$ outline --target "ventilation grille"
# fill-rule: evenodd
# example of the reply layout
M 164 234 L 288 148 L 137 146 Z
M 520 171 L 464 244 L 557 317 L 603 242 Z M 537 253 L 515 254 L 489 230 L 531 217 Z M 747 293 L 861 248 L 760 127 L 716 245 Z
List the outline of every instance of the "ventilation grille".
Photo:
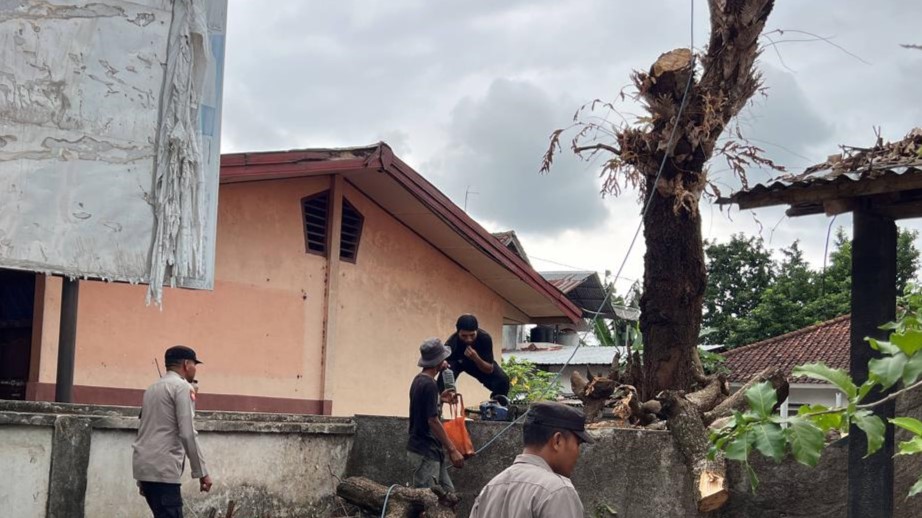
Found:
M 307 251 L 314 253 L 324 255 L 327 253 L 328 240 L 327 239 L 327 228 L 329 208 L 329 190 L 303 199 L 302 201 Z

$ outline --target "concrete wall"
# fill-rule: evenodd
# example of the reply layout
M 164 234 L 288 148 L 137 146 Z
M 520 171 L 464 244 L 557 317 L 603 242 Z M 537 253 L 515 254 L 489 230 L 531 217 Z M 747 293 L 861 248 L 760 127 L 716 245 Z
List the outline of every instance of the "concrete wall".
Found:
M 692 480 L 669 432 L 617 429 L 608 431 L 593 444 L 582 447 L 580 460 L 572 480 L 581 497 L 588 516 L 610 517 L 603 509 L 609 506 L 620 517 L 647 518 L 846 518 L 847 440 L 841 440 L 826 448 L 817 467 L 809 468 L 790 459 L 778 464 L 755 453 L 750 459 L 760 481 L 759 489 L 753 494 L 741 463 L 729 462 L 730 501 L 720 512 L 705 516 L 697 512 L 692 491 Z M 346 475 L 364 475 L 386 485 L 408 482 L 412 471 L 405 454 L 406 419 L 356 415 L 356 433 Z M 467 516 L 477 494 L 490 479 L 509 465 L 522 448 L 520 427 L 516 426 L 498 439 L 492 446 L 477 457 L 468 460 L 462 470 L 451 470 L 452 479 L 462 497 L 459 517 Z M 896 481 L 894 489 L 895 518 L 918 517 L 918 501 L 905 499 L 911 485 L 922 473 L 922 458 L 904 456 L 895 458 Z M 469 422 L 468 427 L 476 448 L 482 446 L 504 427 L 506 423 Z M 919 408 L 909 409 L 903 406 L 903 415 L 918 413 Z
M 110 516 L 122 518 L 148 518 L 149 511 L 132 478 L 131 455 L 138 422 L 137 409 L 118 407 L 90 407 L 41 403 L 0 402 L 0 463 L 5 481 L 0 485 L 0 516 L 77 518 Z M 235 500 L 241 516 L 270 516 L 274 518 L 327 516 L 332 501 L 333 475 L 342 476 L 352 444 L 354 425 L 349 419 L 272 414 L 216 413 L 200 412 L 197 421 L 201 442 L 214 482 L 213 490 L 207 494 L 199 493 L 197 482 L 184 473 L 182 489 L 188 516 L 207 516 L 210 508 L 220 509 L 222 517 L 229 500 Z
M 405 451 L 407 421 L 403 418 L 368 416 L 345 418 L 215 412 L 200 412 L 196 423 L 216 482 L 211 494 L 200 494 L 194 481 L 185 478 L 183 490 L 189 516 L 207 516 L 208 508 L 224 509 L 231 498 L 239 505 L 241 516 L 316 517 L 329 516 L 335 476 L 364 475 L 386 485 L 407 482 L 411 474 Z M 131 479 L 131 446 L 137 424 L 137 409 L 40 403 L 0 402 L 0 464 L 3 468 L 0 490 L 0 516 L 80 518 L 94 516 L 147 517 L 146 507 Z M 606 431 L 593 445 L 584 445 L 573 480 L 589 516 L 612 516 L 599 510 L 610 508 L 625 518 L 704 518 L 695 511 L 690 475 L 668 432 L 621 429 Z M 790 460 L 777 464 L 756 454 L 750 459 L 761 484 L 754 494 L 740 464 L 730 462 L 728 477 L 732 494 L 727 506 L 709 518 L 845 518 L 847 438 L 828 446 L 816 468 L 808 468 Z M 521 449 L 521 430 L 517 425 L 462 469 L 450 473 L 463 499 L 459 517 L 467 516 L 477 494 L 491 478 L 508 466 Z M 895 518 L 918 517 L 918 500 L 904 497 L 922 471 L 922 457 L 901 455 L 895 459 Z M 468 426 L 475 446 L 482 446 L 505 427 L 505 423 L 470 422 Z M 901 400 L 897 413 L 919 417 L 922 393 L 912 401 Z
M 0 457 L 4 481 L 0 486 L 0 514 L 24 518 L 44 518 L 47 503 L 51 457 L 52 429 L 45 427 L 37 427 L 25 425 L 0 424 L 2 435 L 0 439 Z

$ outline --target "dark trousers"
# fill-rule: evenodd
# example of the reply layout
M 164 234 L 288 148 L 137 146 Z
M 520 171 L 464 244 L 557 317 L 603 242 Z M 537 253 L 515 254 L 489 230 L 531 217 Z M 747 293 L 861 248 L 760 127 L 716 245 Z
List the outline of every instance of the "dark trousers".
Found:
M 457 380 L 462 373 L 467 373 L 476 379 L 485 387 L 491 391 L 491 398 L 501 395 L 507 397 L 510 390 L 510 382 L 508 376 L 496 362 L 493 363 L 493 371 L 488 374 L 480 371 L 472 361 L 468 360 L 464 361 L 450 361 L 449 366 L 452 370 Z M 441 376 L 439 377 L 440 387 L 442 387 Z
M 153 514 L 153 518 L 183 518 L 183 504 L 179 484 L 173 484 L 141 481 L 140 484 L 146 500 Z

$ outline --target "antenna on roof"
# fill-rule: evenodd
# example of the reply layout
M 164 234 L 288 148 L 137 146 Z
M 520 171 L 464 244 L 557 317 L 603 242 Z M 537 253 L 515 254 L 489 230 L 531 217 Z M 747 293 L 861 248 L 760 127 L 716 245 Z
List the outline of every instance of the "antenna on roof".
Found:
M 480 193 L 476 191 L 471 191 L 471 187 L 472 186 L 468 185 L 465 193 L 464 204 L 464 211 L 467 212 L 467 208 L 469 196 L 473 194 L 474 195 L 476 195 Z

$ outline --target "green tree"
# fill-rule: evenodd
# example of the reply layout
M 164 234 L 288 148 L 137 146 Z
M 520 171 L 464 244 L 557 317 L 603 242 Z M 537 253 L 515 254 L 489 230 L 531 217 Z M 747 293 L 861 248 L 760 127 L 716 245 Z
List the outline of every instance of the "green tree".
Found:
M 836 232 L 826 268 L 812 269 L 805 259 L 798 242 L 781 251 L 783 257 L 780 263 L 773 263 L 771 280 L 757 295 L 756 303 L 747 311 L 746 306 L 752 303 L 752 299 L 742 287 L 750 271 L 747 267 L 728 265 L 720 262 L 709 262 L 709 275 L 714 276 L 714 286 L 729 285 L 729 289 L 708 291 L 705 304 L 708 315 L 704 319 L 713 330 L 707 338 L 712 343 L 722 343 L 732 347 L 749 344 L 789 332 L 848 313 L 850 309 L 851 285 L 851 259 L 852 243 L 841 226 Z M 897 263 L 897 287 L 900 292 L 915 279 L 920 262 L 920 253 L 914 244 L 919 235 L 917 231 L 901 229 L 898 236 Z M 709 321 L 711 307 L 719 304 L 741 308 L 736 315 L 722 316 Z M 735 236 L 717 252 L 725 251 L 733 241 L 748 242 L 743 237 Z M 732 278 L 736 267 L 741 272 L 739 280 Z M 745 259 L 745 253 L 736 256 Z M 734 300 L 740 298 L 744 303 Z
M 760 299 L 755 308 L 736 323 L 734 332 L 729 335 L 726 344 L 731 347 L 752 343 L 807 326 L 815 321 L 813 305 L 815 305 L 820 293 L 819 275 L 811 269 L 805 259 L 799 243 L 795 241 L 789 248 L 782 250 L 783 258 L 778 268 L 774 283 L 760 294 Z
M 897 254 L 897 283 L 898 293 L 904 292 L 907 286 L 915 281 L 917 272 L 920 265 L 920 251 L 915 247 L 915 243 L 919 236 L 919 232 L 915 230 L 900 229 L 898 237 Z M 919 151 L 922 152 L 922 146 Z
M 510 390 L 508 396 L 511 401 L 524 404 L 540 400 L 555 400 L 560 393 L 560 384 L 557 374 L 539 369 L 533 362 L 526 360 L 518 360 L 513 357 L 503 359 L 502 366 L 503 370 L 508 376 L 510 380 Z
M 762 237 L 747 237 L 741 233 L 733 235 L 727 243 L 720 243 L 709 241 L 705 243 L 705 252 L 707 259 L 708 278 L 704 301 L 703 325 L 709 332 L 703 335 L 703 341 L 712 344 L 726 344 L 734 334 L 738 332 L 738 326 L 744 317 L 752 312 L 759 303 L 764 292 L 771 286 L 774 279 L 774 265 L 770 251 L 766 249 Z

